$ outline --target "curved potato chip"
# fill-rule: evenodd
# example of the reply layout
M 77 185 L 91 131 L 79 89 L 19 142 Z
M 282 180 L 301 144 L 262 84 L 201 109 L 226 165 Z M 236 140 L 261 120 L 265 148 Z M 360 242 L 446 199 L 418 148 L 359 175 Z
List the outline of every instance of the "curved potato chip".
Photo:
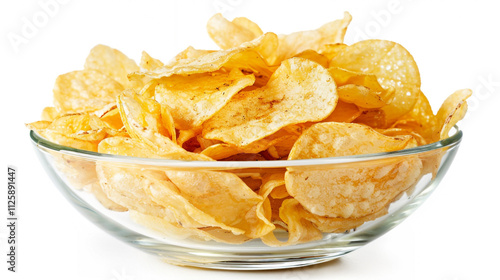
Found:
M 237 25 L 251 32 L 255 35 L 255 39 L 263 34 L 263 32 L 259 26 L 257 24 L 245 17 L 237 17 L 232 20 L 232 23 Z
M 202 150 L 201 154 L 211 157 L 213 159 L 218 160 L 225 159 L 234 155 L 241 154 L 256 154 L 265 150 L 274 145 L 279 145 L 285 142 L 289 141 L 294 142 L 299 136 L 289 132 L 289 130 L 283 128 L 273 134 L 262 139 L 256 141 L 246 146 L 241 147 L 235 146 L 228 144 L 222 143 L 218 143 L 210 146 Z
M 162 106 L 166 106 L 170 111 L 175 112 L 174 116 L 174 121 L 176 128 L 183 130 L 193 129 L 199 126 L 217 112 L 236 94 L 242 89 L 253 84 L 255 80 L 254 75 L 244 75 L 239 69 L 234 69 L 229 73 L 194 74 L 189 76 L 181 76 L 175 75 L 161 80 L 155 90 L 155 98 Z
M 135 81 L 129 81 L 127 74 L 140 70 L 136 63 L 121 52 L 105 45 L 96 45 L 90 52 L 85 62 L 84 70 L 96 70 L 112 78 L 122 85 L 126 88 L 140 88 L 143 82 Z
M 251 22 L 245 18 L 241 18 L 236 22 L 231 22 L 226 19 L 219 13 L 211 17 L 207 23 L 207 31 L 209 35 L 216 44 L 222 49 L 227 49 L 239 46 L 243 43 L 254 40 L 256 38 L 262 35 L 262 30 L 260 30 L 260 34 L 255 32 L 259 31 L 254 27 L 257 26 L 253 22 L 252 29 L 248 29 L 246 25 Z M 244 23 L 245 25 L 242 24 L 238 24 L 238 22 Z M 246 19 L 246 21 L 242 20 Z
M 165 171 L 167 176 L 177 187 L 181 195 L 188 201 L 198 209 L 209 215 L 219 222 L 231 227 L 237 228 L 243 230 L 246 236 L 253 238 L 257 238 L 265 234 L 274 229 L 274 226 L 266 219 L 257 215 L 257 206 L 263 201 L 262 197 L 254 193 L 239 177 L 232 173 L 208 171 L 193 172 L 185 171 L 170 171 Z
M 318 168 L 288 167 L 285 177 L 287 192 L 300 202 L 305 209 L 314 214 L 327 217 L 358 218 L 378 212 L 402 192 L 412 186 L 418 179 L 421 174 L 422 163 L 416 156 L 405 159 L 393 159 L 379 161 L 359 166 L 355 164 L 341 168 L 330 169 Z M 411 136 L 389 137 L 381 134 L 368 127 L 357 124 L 335 123 L 319 123 L 310 127 L 297 141 L 289 155 L 289 159 L 301 159 L 333 157 L 394 151 L 417 146 L 416 142 Z
M 315 227 L 313 223 L 305 219 L 302 214 L 302 207 L 298 201 L 292 198 L 283 201 L 279 210 L 279 216 L 287 226 L 288 232 L 288 241 L 281 241 L 276 238 L 273 231 L 260 238 L 266 245 L 274 247 L 281 246 L 288 246 L 312 241 L 321 239 L 323 237 L 320 231 Z
M 122 85 L 105 75 L 97 71 L 91 70 L 83 70 L 79 71 L 75 71 L 64 74 L 57 77 L 53 91 L 54 95 L 54 104 L 57 111 L 64 114 L 71 113 L 77 113 L 87 111 L 94 111 L 100 109 L 109 103 L 114 102 L 117 95 L 124 90 Z
M 443 103 L 436 115 L 439 139 L 441 140 L 447 138 L 450 130 L 454 125 L 464 117 L 468 107 L 466 99 L 470 97 L 473 92 L 469 89 L 463 89 L 455 92 L 446 99 Z
M 393 137 L 386 136 L 379 133 L 367 126 L 359 124 L 330 122 L 328 123 L 318 123 L 313 125 L 302 134 L 296 142 L 289 156 L 289 159 L 300 159 L 317 158 L 345 156 L 394 151 L 416 146 L 416 142 L 411 136 Z
M 294 57 L 300 57 L 308 59 L 313 61 L 317 63 L 326 68 L 328 68 L 328 64 L 329 62 L 328 58 L 320 54 L 313 50 L 307 49 L 309 50 L 305 50 L 293 56 Z
M 279 45 L 277 58 L 275 63 L 278 63 L 299 53 L 305 50 L 311 49 L 312 50 L 319 51 L 323 45 L 328 44 L 342 43 L 348 26 L 352 19 L 352 16 L 346 11 L 343 19 L 336 20 L 328 23 L 315 30 L 297 32 L 285 35 L 279 35 Z
M 388 125 L 388 121 L 386 117 L 386 112 L 381 109 L 364 109 L 358 117 L 354 119 L 353 123 L 356 123 L 366 125 L 370 127 L 379 129 L 382 128 L 386 128 Z
M 52 121 L 58 117 L 59 115 L 59 113 L 55 107 L 45 107 L 42 112 L 41 117 L 42 120 L 45 121 Z
M 161 118 L 163 126 L 164 127 L 165 127 L 171 138 L 174 143 L 178 142 L 177 141 L 177 137 L 176 132 L 174 119 L 168 107 L 166 106 L 161 106 Z
M 118 108 L 123 121 L 128 133 L 133 137 L 142 141 L 155 151 L 160 157 L 182 160 L 211 160 L 210 158 L 203 155 L 192 153 L 185 150 L 163 134 L 164 129 L 161 124 L 161 106 L 154 100 L 144 98 L 138 95 L 132 90 L 127 90 L 118 96 Z
M 219 242 L 223 242 L 231 244 L 240 244 L 250 239 L 243 235 L 234 235 L 229 231 L 214 227 L 190 228 L 183 227 L 177 220 L 170 217 L 165 217 L 161 218 L 145 214 L 132 210 L 131 209 L 130 214 L 131 219 L 140 224 L 157 231 L 166 234 L 169 238 L 173 237 L 179 239 L 193 238 L 205 241 L 212 240 Z
M 202 136 L 209 139 L 217 139 L 229 144 L 240 147 L 248 145 L 269 135 L 288 125 L 311 121 L 318 121 L 327 117 L 335 108 L 338 98 L 334 81 L 326 69 L 315 62 L 302 58 L 292 58 L 284 61 L 274 73 L 266 86 L 252 91 L 243 91 L 233 97 L 229 103 L 203 124 Z
M 168 64 L 163 67 L 157 68 L 150 71 L 143 71 L 132 73 L 128 76 L 132 79 L 137 79 L 145 76 L 154 79 L 158 79 L 164 77 L 169 77 L 173 75 L 187 75 L 200 73 L 213 72 L 218 70 L 224 67 L 228 69 L 235 68 L 265 75 L 270 76 L 273 70 L 268 66 L 266 62 L 262 57 L 261 51 L 268 52 L 269 48 L 274 48 L 277 44 L 277 36 L 273 33 L 267 33 L 252 41 L 244 43 L 237 47 L 226 50 L 217 51 L 204 54 L 198 57 L 182 59 L 175 62 L 175 64 Z
M 361 110 L 355 105 L 351 103 L 347 103 L 341 100 L 339 100 L 334 110 L 328 117 L 321 121 L 322 122 L 342 122 L 349 123 L 351 122 L 361 115 L 363 111 Z
M 422 145 L 434 142 L 438 140 L 436 137 L 436 131 L 438 128 L 437 119 L 433 112 L 429 102 L 426 96 L 420 91 L 418 99 L 415 104 L 412 110 L 403 116 L 398 119 L 391 127 L 411 131 L 420 135 L 424 140 L 422 143 Z
M 147 52 L 143 51 L 142 54 L 141 58 L 140 65 L 141 70 L 151 70 L 164 66 L 164 62 L 163 64 L 161 61 L 150 56 Z
M 391 102 L 395 92 L 392 87 L 385 89 L 379 84 L 375 75 L 356 72 L 336 67 L 330 67 L 329 70 L 335 81 L 338 87 L 339 97 L 343 101 L 356 104 L 358 106 L 364 108 L 379 108 Z
M 337 43 L 333 44 L 326 44 L 320 47 L 320 48 L 318 51 L 318 53 L 328 58 L 329 62 L 330 61 L 341 51 L 345 48 L 349 46 L 348 45 L 341 43 Z
M 383 207 L 382 209 L 377 212 L 370 214 L 366 216 L 355 218 L 337 218 L 320 216 L 313 214 L 302 208 L 301 211 L 301 215 L 307 220 L 312 222 L 320 231 L 325 232 L 329 232 L 342 233 L 348 230 L 354 229 L 359 226 L 366 222 L 371 221 L 388 213 L 387 207 Z
M 400 117 L 409 112 L 415 104 L 419 95 L 421 82 L 418 68 L 411 54 L 399 44 L 390 41 L 380 40 L 364 40 L 356 43 L 344 49 L 330 61 L 330 67 L 338 67 L 353 71 L 369 74 L 374 74 L 384 89 L 393 88 L 395 91 L 394 96 L 390 104 L 385 105 L 382 109 L 385 113 L 389 124 L 393 123 Z

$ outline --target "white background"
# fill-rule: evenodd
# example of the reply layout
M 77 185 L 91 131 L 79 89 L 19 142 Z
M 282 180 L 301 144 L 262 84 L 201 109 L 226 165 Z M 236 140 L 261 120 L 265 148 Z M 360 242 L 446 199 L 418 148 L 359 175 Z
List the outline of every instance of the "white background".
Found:
M 0 227 L 0 279 L 112 279 L 121 280 L 144 279 L 261 279 L 429 279 L 451 280 L 474 279 L 500 279 L 498 268 L 500 247 L 499 231 L 500 167 L 499 161 L 500 81 L 499 5 L 492 1 L 412 1 L 261 1 L 239 0 L 177 1 L 64 1 L 48 15 L 40 4 L 50 1 L 2 1 L 0 5 L 0 90 L 2 182 L 6 181 L 6 165 L 15 165 L 18 169 L 18 273 L 7 273 L 6 257 L 6 187 L 1 188 L 0 216 L 2 221 Z M 413 54 L 420 68 L 423 89 L 436 110 L 445 97 L 461 87 L 475 90 L 469 113 L 461 124 L 464 134 L 462 145 L 449 172 L 435 192 L 416 213 L 391 232 L 363 248 L 335 261 L 306 268 L 266 272 L 234 272 L 207 270 L 172 266 L 114 239 L 81 216 L 59 193 L 44 172 L 34 153 L 24 123 L 38 120 L 43 107 L 51 105 L 53 81 L 60 74 L 82 68 L 85 57 L 94 45 L 102 43 L 119 49 L 130 57 L 139 60 L 142 49 L 165 61 L 189 45 L 199 48 L 215 48 L 205 31 L 206 19 L 219 10 L 227 17 L 245 16 L 260 24 L 263 30 L 283 33 L 316 28 L 329 21 L 342 17 L 343 11 L 348 11 L 354 16 L 345 41 L 349 44 L 365 37 L 387 39 L 401 43 Z M 36 29 L 23 35 L 27 22 L 36 23 Z M 25 38 L 17 45 L 9 39 L 16 35 Z

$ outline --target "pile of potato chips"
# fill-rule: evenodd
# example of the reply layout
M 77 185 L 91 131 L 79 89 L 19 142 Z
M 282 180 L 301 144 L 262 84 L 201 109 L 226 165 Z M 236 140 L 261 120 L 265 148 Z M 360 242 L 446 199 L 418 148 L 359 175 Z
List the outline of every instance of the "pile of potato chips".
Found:
M 342 42 L 352 17 L 346 12 L 343 18 L 326 24 L 315 30 L 282 35 L 262 31 L 258 25 L 246 18 L 236 18 L 230 22 L 219 14 L 210 19 L 207 26 L 209 34 L 221 50 L 200 50 L 189 46 L 166 64 L 144 52 L 139 65 L 116 49 L 101 45 L 94 47 L 85 61 L 84 69 L 60 75 L 54 86 L 54 107 L 45 108 L 41 120 L 27 125 L 40 135 L 58 144 L 89 151 L 135 157 L 197 161 L 259 161 L 322 158 L 395 151 L 431 143 L 447 137 L 450 130 L 465 114 L 470 90 L 460 90 L 452 94 L 435 115 L 420 88 L 421 82 L 416 63 L 408 51 L 397 43 L 383 40 L 365 40 L 348 46 Z M 426 157 L 408 156 L 348 165 L 320 167 L 290 167 L 272 171 L 264 169 L 250 172 L 147 168 L 101 161 L 97 163 L 66 155 L 54 155 L 57 167 L 74 187 L 91 191 L 109 209 L 128 212 L 137 222 L 170 235 L 233 243 L 259 238 L 269 246 L 291 245 L 321 239 L 323 232 L 344 232 L 385 214 L 391 202 L 413 187 L 424 174 L 436 172 L 442 155 L 437 153 Z M 274 235 L 277 230 L 288 230 L 288 240 L 280 240 Z

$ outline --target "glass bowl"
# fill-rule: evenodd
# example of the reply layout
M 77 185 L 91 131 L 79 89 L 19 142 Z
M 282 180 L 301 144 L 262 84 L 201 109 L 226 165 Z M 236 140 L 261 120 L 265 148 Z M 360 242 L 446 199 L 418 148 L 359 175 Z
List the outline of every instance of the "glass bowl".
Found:
M 257 270 L 291 268 L 316 264 L 332 260 L 357 249 L 374 240 L 398 225 L 421 205 L 437 186 L 447 171 L 458 149 L 463 134 L 456 126 L 449 138 L 427 145 L 393 152 L 329 158 L 281 161 L 215 161 L 211 162 L 171 160 L 129 157 L 91 152 L 59 145 L 49 141 L 31 131 L 30 136 L 43 167 L 64 196 L 87 218 L 105 231 L 128 244 L 154 255 L 171 264 L 218 269 L 241 270 Z M 265 174 L 290 170 L 310 172 L 328 172 L 332 170 L 344 170 L 350 172 L 358 172 L 364 168 L 410 160 L 419 160 L 419 176 L 410 183 L 403 181 L 404 189 L 388 203 L 386 214 L 360 225 L 355 228 L 341 232 L 323 233 L 321 239 L 296 245 L 277 247 L 266 246 L 260 239 L 253 239 L 241 244 L 229 244 L 213 241 L 205 241 L 153 230 L 135 222 L 128 213 L 108 204 L 109 200 L 104 193 L 92 189 L 92 185 L 96 182 L 96 165 L 104 166 L 137 172 L 174 170 L 195 172 L 200 171 L 207 171 L 233 173 L 239 176 L 243 174 Z M 278 240 L 287 240 L 287 231 L 274 230 Z

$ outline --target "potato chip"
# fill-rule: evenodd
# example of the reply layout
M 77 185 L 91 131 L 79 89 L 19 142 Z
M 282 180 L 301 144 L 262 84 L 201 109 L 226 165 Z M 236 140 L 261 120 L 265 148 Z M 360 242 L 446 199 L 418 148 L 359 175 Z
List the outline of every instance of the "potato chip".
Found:
M 464 117 L 468 107 L 467 104 L 466 99 L 470 97 L 473 92 L 469 89 L 463 89 L 455 92 L 446 99 L 443 103 L 436 115 L 439 138 L 440 140 L 444 139 L 448 137 L 449 132 L 454 125 Z
M 274 226 L 267 220 L 257 216 L 257 205 L 263 201 L 262 197 L 254 193 L 239 177 L 232 173 L 208 171 L 204 172 L 172 171 L 165 171 L 168 177 L 177 187 L 181 195 L 185 198 L 198 209 L 209 215 L 219 222 L 229 226 L 244 230 L 246 236 L 253 238 L 259 237 L 274 229 Z
M 312 126 L 297 140 L 290 154 L 289 159 L 296 159 L 319 158 L 338 156 L 347 156 L 361 154 L 365 154 L 394 151 L 416 146 L 415 140 L 409 136 L 396 138 L 385 136 L 377 132 L 370 127 L 358 124 L 329 122 L 330 123 L 319 123 Z
M 328 58 L 320 54 L 313 50 L 305 50 L 293 56 L 294 57 L 300 57 L 308 59 L 313 61 L 317 63 L 326 68 L 328 68 L 329 61 Z
M 118 107 L 123 121 L 128 133 L 134 138 L 142 141 L 151 148 L 160 156 L 166 158 L 189 160 L 211 160 L 210 158 L 203 155 L 188 152 L 179 146 L 174 142 L 169 137 L 165 136 L 165 129 L 161 124 L 161 106 L 155 101 L 150 99 L 146 99 L 138 95 L 132 90 L 126 90 L 119 95 L 118 100 Z
M 174 65 L 168 64 L 162 67 L 149 71 L 142 71 L 133 73 L 129 75 L 131 79 L 137 79 L 144 76 L 154 79 L 158 79 L 164 77 L 169 77 L 173 75 L 187 75 L 200 73 L 213 72 L 222 68 L 232 69 L 235 68 L 255 73 L 259 73 L 267 76 L 271 75 L 272 71 L 263 58 L 260 51 L 265 50 L 266 53 L 269 48 L 275 48 L 277 45 L 277 36 L 273 33 L 267 33 L 251 41 L 243 44 L 237 47 L 226 50 L 212 52 L 196 57 L 178 60 Z
M 143 51 L 142 54 L 141 58 L 140 65 L 141 70 L 146 70 L 148 71 L 164 66 L 164 63 L 159 60 L 154 58 L 150 56 L 147 52 Z
M 239 46 L 243 43 L 254 40 L 255 39 L 263 34 L 262 30 L 257 26 L 253 22 L 253 25 L 247 18 L 240 18 L 235 22 L 231 22 L 226 19 L 219 13 L 210 18 L 207 24 L 207 30 L 209 35 L 216 44 L 222 49 L 228 49 Z M 250 25 L 252 29 L 246 27 Z
M 294 142 L 298 137 L 298 135 L 291 133 L 286 129 L 280 129 L 279 131 L 273 134 L 262 139 L 256 141 L 246 146 L 241 147 L 230 145 L 232 144 L 218 143 L 213 145 L 206 148 L 201 151 L 201 154 L 211 157 L 213 159 L 218 160 L 225 159 L 234 155 L 241 154 L 256 154 L 261 152 L 275 145 L 279 145 L 288 142 Z
M 437 119 L 433 112 L 429 102 L 425 95 L 420 91 L 418 99 L 415 104 L 412 110 L 403 116 L 392 125 L 393 128 L 398 128 L 406 130 L 412 131 L 419 134 L 425 140 L 421 143 L 431 143 L 437 141 L 436 137 L 435 132 L 438 128 Z
M 358 218 L 378 212 L 403 191 L 412 186 L 419 178 L 422 165 L 418 158 L 409 158 L 388 160 L 370 163 L 365 163 L 361 166 L 354 165 L 343 168 L 311 168 L 289 167 L 285 176 L 287 192 L 301 203 L 308 211 L 319 216 L 349 218 Z M 368 127 L 356 124 L 336 123 L 319 123 L 310 127 L 297 141 L 289 155 L 289 159 L 296 159 L 319 158 L 394 151 L 417 146 L 415 141 L 411 136 L 393 137 L 385 136 Z
M 280 217 L 286 225 L 289 233 L 287 241 L 281 241 L 276 238 L 273 232 L 271 232 L 260 238 L 266 245 L 274 247 L 279 246 L 287 246 L 318 240 L 322 238 L 321 232 L 315 227 L 313 223 L 303 218 L 301 209 L 303 208 L 298 201 L 292 198 L 284 200 L 280 208 L 279 213 Z
M 193 129 L 200 126 L 205 121 L 211 117 L 217 112 L 236 94 L 242 89 L 253 84 L 255 80 L 254 75 L 244 75 L 239 69 L 234 69 L 229 73 L 195 74 L 188 76 L 172 76 L 167 78 L 163 78 L 155 90 L 155 98 L 162 106 L 166 106 L 171 112 L 175 112 L 174 117 L 174 122 L 177 129 L 186 130 Z
M 378 129 L 385 128 L 388 126 L 388 122 L 385 111 L 381 109 L 364 109 L 358 117 L 354 119 L 354 123 L 362 124 Z
M 339 100 L 333 112 L 326 118 L 321 121 L 322 122 L 342 122 L 349 123 L 351 122 L 361 115 L 363 111 L 360 109 L 355 105 L 351 103 L 347 103 L 341 100 Z
M 204 50 L 196 49 L 191 46 L 189 46 L 184 50 L 179 53 L 170 61 L 166 64 L 166 65 L 171 67 L 180 64 L 192 62 L 195 59 L 203 56 L 208 54 L 216 52 L 217 51 L 211 50 Z
M 279 42 L 278 53 L 276 62 L 280 62 L 301 52 L 309 49 L 319 51 L 323 45 L 328 44 L 342 43 L 346 32 L 347 27 L 352 19 L 352 16 L 347 12 L 344 13 L 344 18 L 334 21 L 328 23 L 315 30 L 297 32 L 285 35 L 279 35 Z
M 166 130 L 174 143 L 178 142 L 177 141 L 177 133 L 175 127 L 175 123 L 172 114 L 167 106 L 161 106 L 161 117 L 163 128 L 164 126 Z
M 387 207 L 383 207 L 382 209 L 372 214 L 366 216 L 355 218 L 341 218 L 327 217 L 315 215 L 302 208 L 302 209 L 299 208 L 301 212 L 301 216 L 305 219 L 312 222 L 320 231 L 325 232 L 329 232 L 342 233 L 360 226 L 366 222 L 371 221 L 388 213 Z
M 55 107 L 45 107 L 42 112 L 41 117 L 42 120 L 45 121 L 52 121 L 58 117 L 59 115 L 59 113 Z
M 338 67 L 352 71 L 368 74 L 374 74 L 381 86 L 385 89 L 394 88 L 395 91 L 394 96 L 390 104 L 385 105 L 382 109 L 385 113 L 389 124 L 393 123 L 400 117 L 409 112 L 415 104 L 418 98 L 420 90 L 420 75 L 417 66 L 410 53 L 400 45 L 393 42 L 381 40 L 364 40 L 356 43 L 344 49 L 330 61 L 330 67 Z
M 318 51 L 318 53 L 324 56 L 330 61 L 341 51 L 348 47 L 348 45 L 341 43 L 337 43 L 333 44 L 326 44 L 320 47 L 320 48 Z
M 104 45 L 96 45 L 90 52 L 85 62 L 85 70 L 95 70 L 114 79 L 125 88 L 134 88 L 138 89 L 143 83 L 139 81 L 129 81 L 127 75 L 132 72 L 140 70 L 136 63 L 121 52 L 117 50 Z
M 124 89 L 122 85 L 102 73 L 92 70 L 83 70 L 70 72 L 59 76 L 56 80 L 53 91 L 54 95 L 54 104 L 57 111 L 63 114 L 84 112 L 97 110 L 114 101 L 117 95 Z
M 192 228 L 187 228 L 180 225 L 178 221 L 170 216 L 163 217 L 161 218 L 145 214 L 132 210 L 130 212 L 130 217 L 139 224 L 140 224 L 157 231 L 166 234 L 170 238 L 184 239 L 188 238 L 197 239 L 204 241 L 213 240 L 220 242 L 223 242 L 231 244 L 240 244 L 250 239 L 243 235 L 234 235 L 229 231 L 214 227 Z
M 266 86 L 252 91 L 241 92 L 233 97 L 230 102 L 211 118 L 203 124 L 203 137 L 210 139 L 217 139 L 229 144 L 240 147 L 248 145 L 271 134 L 288 125 L 310 121 L 318 121 L 327 117 L 334 109 L 338 100 L 335 83 L 326 69 L 314 62 L 301 58 L 292 58 L 283 62 L 280 67 L 276 70 Z

